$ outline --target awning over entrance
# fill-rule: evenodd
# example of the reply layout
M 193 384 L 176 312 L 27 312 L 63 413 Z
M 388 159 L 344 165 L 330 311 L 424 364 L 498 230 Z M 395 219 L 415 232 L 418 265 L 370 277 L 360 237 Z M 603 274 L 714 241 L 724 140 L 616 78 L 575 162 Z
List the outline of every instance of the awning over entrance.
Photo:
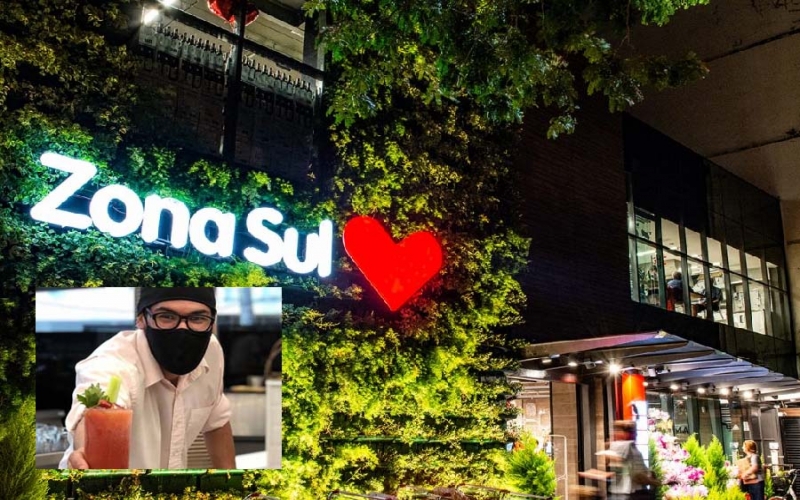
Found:
M 600 375 L 613 369 L 626 370 L 634 369 L 643 373 L 650 388 L 738 397 L 744 400 L 769 403 L 793 403 L 800 400 L 800 381 L 716 349 L 661 331 L 608 336 L 577 340 L 533 344 L 526 346 L 518 375 L 524 377 L 571 382 L 582 376 Z

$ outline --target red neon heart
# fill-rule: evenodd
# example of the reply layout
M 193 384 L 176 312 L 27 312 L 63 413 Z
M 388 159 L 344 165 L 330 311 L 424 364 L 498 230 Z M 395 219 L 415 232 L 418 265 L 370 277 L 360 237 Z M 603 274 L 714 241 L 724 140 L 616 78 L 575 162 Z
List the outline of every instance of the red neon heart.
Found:
M 396 311 L 442 268 L 442 251 L 440 245 L 431 233 L 422 231 L 411 234 L 398 243 L 394 242 L 389 234 L 377 220 L 368 216 L 357 216 L 346 223 L 343 233 L 343 241 L 346 252 L 387 305 L 391 311 Z

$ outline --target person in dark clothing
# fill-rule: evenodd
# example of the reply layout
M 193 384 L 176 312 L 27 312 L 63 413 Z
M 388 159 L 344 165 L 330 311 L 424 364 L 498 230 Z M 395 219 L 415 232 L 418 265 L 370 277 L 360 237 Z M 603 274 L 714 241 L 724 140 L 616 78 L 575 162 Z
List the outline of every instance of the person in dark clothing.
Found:
M 667 291 L 667 309 L 673 311 L 675 310 L 675 304 L 683 304 L 683 290 L 682 273 L 679 271 L 675 271 L 672 276 L 673 279 L 667 282 L 666 293 Z
M 712 285 L 710 294 L 711 300 L 711 305 L 712 311 L 719 311 L 720 307 L 720 302 L 722 298 L 722 290 L 716 286 Z M 702 298 L 697 306 L 697 312 L 705 311 L 708 307 L 708 298 L 707 289 L 704 289 L 700 294 Z

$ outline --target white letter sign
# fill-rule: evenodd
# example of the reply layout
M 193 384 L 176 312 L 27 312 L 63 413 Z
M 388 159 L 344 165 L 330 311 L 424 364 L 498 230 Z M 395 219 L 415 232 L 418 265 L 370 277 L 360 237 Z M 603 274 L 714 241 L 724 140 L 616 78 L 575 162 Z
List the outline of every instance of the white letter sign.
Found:
M 58 208 L 92 179 L 98 170 L 92 163 L 66 157 L 56 153 L 46 152 L 39 159 L 43 165 L 72 174 L 31 208 L 31 216 L 37 220 L 65 227 L 86 229 L 93 225 L 99 230 L 115 237 L 127 236 L 141 227 L 141 238 L 148 243 L 154 243 L 160 238 L 162 213 L 168 212 L 171 218 L 169 245 L 178 249 L 183 248 L 188 242 L 201 253 L 211 256 L 228 257 L 234 253 L 236 230 L 236 215 L 212 207 L 201 208 L 192 215 L 185 204 L 173 198 L 163 198 L 153 193 L 146 197 L 144 203 L 135 192 L 125 186 L 117 185 L 106 186 L 94 193 L 89 205 L 89 215 L 75 213 Z M 320 221 L 319 233 L 307 233 L 304 257 L 299 257 L 300 235 L 296 228 L 288 227 L 282 235 L 265 225 L 279 226 L 283 221 L 283 215 L 274 208 L 263 207 L 252 210 L 246 217 L 246 227 L 251 237 L 265 245 L 266 249 L 249 246 L 243 250 L 243 257 L 264 268 L 283 261 L 288 269 L 299 274 L 307 274 L 316 270 L 320 277 L 328 277 L 332 272 L 333 224 L 328 220 Z M 212 239 L 207 233 L 210 223 L 216 230 L 216 237 Z M 124 207 L 124 211 L 116 208 L 120 204 Z

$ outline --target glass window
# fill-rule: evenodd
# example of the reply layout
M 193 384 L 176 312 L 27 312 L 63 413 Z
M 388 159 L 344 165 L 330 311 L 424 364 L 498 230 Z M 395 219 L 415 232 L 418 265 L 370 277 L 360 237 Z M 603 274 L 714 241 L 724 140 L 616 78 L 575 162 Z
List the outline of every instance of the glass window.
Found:
M 728 270 L 735 272 L 742 273 L 741 262 L 741 253 L 739 249 L 743 248 L 743 244 L 741 228 L 740 224 L 726 220 L 726 235 L 728 266 Z
M 637 210 L 635 216 L 635 234 L 641 238 L 649 241 L 656 242 L 656 224 L 654 216 L 641 210 Z
M 709 235 L 683 227 L 673 221 L 655 216 L 629 204 L 628 230 L 633 233 L 629 238 L 631 300 L 700 318 L 707 318 L 719 323 L 773 337 L 791 339 L 788 299 L 785 292 L 786 282 L 783 265 L 783 247 L 768 240 L 758 240 L 759 245 L 746 252 L 743 243 L 743 224 L 717 214 L 710 214 L 712 223 L 709 229 Z
M 641 241 L 637 241 L 636 250 L 637 261 L 638 263 L 637 275 L 639 286 L 639 301 L 643 303 L 659 306 L 661 305 L 661 298 L 660 293 L 657 251 L 655 246 Z
M 680 232 L 678 224 L 662 218 L 661 221 L 662 244 L 667 248 L 676 251 L 681 251 L 681 247 Z
M 778 339 L 787 340 L 791 340 L 790 331 L 788 327 L 788 309 L 783 308 L 788 305 L 785 294 L 774 289 L 770 289 L 770 318 L 772 325 L 772 335 Z
M 745 253 L 745 257 L 747 268 L 747 276 L 752 279 L 762 281 L 764 281 L 764 278 L 762 270 L 762 259 L 755 255 L 749 253 Z
M 693 259 L 687 259 L 689 274 L 689 279 L 688 283 L 690 288 L 691 304 L 691 312 L 692 316 L 698 316 L 705 317 L 706 300 L 705 299 L 706 289 L 704 265 L 700 262 Z
M 747 328 L 747 323 L 745 315 L 745 284 L 742 277 L 738 275 L 731 274 L 731 292 L 732 296 L 731 301 L 731 305 L 733 316 L 733 326 L 737 328 Z
M 713 285 L 717 290 L 715 292 L 718 296 L 718 300 L 713 303 L 712 308 L 714 321 L 725 324 L 729 323 L 728 316 L 729 310 L 728 299 L 729 295 L 726 284 L 728 279 L 723 269 L 716 267 L 711 267 L 710 271 L 711 281 Z
M 712 266 L 719 267 L 723 266 L 723 261 L 722 254 L 723 250 L 722 243 L 715 239 L 711 238 L 707 238 L 708 262 L 710 262 Z
M 692 258 L 700 260 L 705 260 L 703 253 L 701 235 L 697 232 L 687 228 L 685 228 L 686 240 L 686 253 Z
M 629 237 L 629 255 L 631 256 L 629 260 L 630 270 L 630 285 L 631 297 L 633 301 L 638 302 L 639 300 L 637 271 L 636 241 L 634 237 Z
M 752 324 L 752 331 L 762 334 L 766 334 L 766 304 L 765 289 L 762 284 L 752 280 L 748 280 L 750 296 L 750 300 Z
M 766 248 L 765 253 L 769 284 L 782 290 L 786 290 L 783 268 L 783 248 L 777 244 Z
M 741 254 L 739 250 L 727 244 L 728 269 L 734 272 L 741 273 L 742 271 L 740 257 L 741 259 Z
M 684 301 L 685 293 L 685 289 L 683 277 L 681 258 L 680 254 L 665 250 L 663 251 L 664 261 L 664 274 L 667 281 L 665 290 L 668 310 L 684 313 L 688 312 Z
M 628 216 L 628 234 L 635 234 L 635 224 L 634 220 L 635 220 L 633 205 L 631 202 L 627 202 L 628 212 L 627 210 Z

